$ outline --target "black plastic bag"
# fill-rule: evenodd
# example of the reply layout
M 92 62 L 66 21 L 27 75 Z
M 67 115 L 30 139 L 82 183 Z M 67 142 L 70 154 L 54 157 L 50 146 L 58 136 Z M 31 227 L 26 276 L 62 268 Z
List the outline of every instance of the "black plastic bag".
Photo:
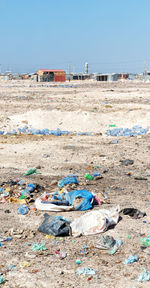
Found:
M 51 217 L 49 214 L 45 213 L 44 215 L 45 219 L 43 223 L 42 223 L 38 229 L 38 231 L 49 235 L 60 236 L 67 236 L 71 235 L 71 230 L 70 223 L 66 220 L 62 218 L 56 217 L 58 216 Z
M 125 208 L 121 210 L 120 213 L 122 212 L 124 215 L 128 215 L 133 218 L 138 219 L 142 218 L 142 217 L 146 216 L 146 213 L 145 212 L 141 212 L 140 210 L 133 208 Z

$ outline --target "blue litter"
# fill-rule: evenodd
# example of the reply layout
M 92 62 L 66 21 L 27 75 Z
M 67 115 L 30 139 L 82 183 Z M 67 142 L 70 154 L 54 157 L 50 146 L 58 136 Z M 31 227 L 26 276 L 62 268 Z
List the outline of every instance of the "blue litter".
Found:
M 78 184 L 78 181 L 76 176 L 68 176 L 58 182 L 58 187 L 62 188 L 63 187 L 68 184 L 73 184 L 71 183 Z
M 31 183 L 26 186 L 26 190 L 30 191 L 28 192 L 32 192 L 36 189 L 36 185 Z
M 77 271 L 78 276 L 79 275 L 83 274 L 84 275 L 95 275 L 97 272 L 97 270 L 92 268 L 86 267 L 84 268 L 78 268 Z
M 10 237 L 9 235 L 7 238 L 0 237 L 0 241 L 2 242 L 11 241 L 12 239 L 11 235 Z M 1 244 L 2 244 L 2 243 L 1 242 Z
M 19 182 L 17 184 L 21 186 L 24 185 L 24 181 L 23 180 L 19 180 Z
M 130 128 L 116 128 L 107 130 L 106 133 L 109 136 L 128 136 L 143 135 L 147 133 L 150 127 L 144 128 L 143 128 L 140 126 L 135 126 L 129 129 Z
M 36 135 L 52 135 L 56 136 L 67 135 L 75 135 L 86 136 L 90 136 L 95 135 L 91 132 L 73 132 L 65 130 L 60 130 L 59 128 L 55 130 L 49 130 L 48 128 L 40 129 L 28 128 L 28 126 L 27 125 L 22 128 L 14 129 L 11 131 L 0 131 L 0 135 L 15 135 L 19 134 Z
M 96 177 L 102 175 L 98 172 L 94 172 L 91 176 Z
M 36 189 L 36 185 L 31 183 L 27 185 L 24 191 L 21 192 L 21 195 L 26 196 L 30 196 L 30 192 L 32 192 Z
M 77 198 L 83 198 L 83 200 L 78 206 L 74 207 L 76 211 L 77 210 L 83 211 L 87 210 L 92 209 L 93 205 L 92 205 L 94 197 L 92 193 L 86 190 L 74 190 L 76 191 L 72 191 L 68 193 L 66 193 L 65 197 L 68 201 L 71 206 L 74 206 L 74 200 Z
M 4 192 L 4 188 L 2 188 L 4 187 L 0 188 L 0 194 L 3 194 Z
M 21 191 L 21 195 L 24 196 L 30 196 L 30 192 L 27 190 L 23 190 L 25 191 Z
M 143 282 L 150 281 L 150 271 L 149 271 L 144 268 L 143 267 L 144 272 L 138 277 L 137 281 L 139 282 Z
M 130 264 L 138 261 L 138 255 L 133 256 L 131 253 L 128 258 L 124 261 L 124 264 Z
M 23 215 L 27 214 L 29 211 L 28 207 L 24 204 L 21 204 L 17 209 L 17 213 Z

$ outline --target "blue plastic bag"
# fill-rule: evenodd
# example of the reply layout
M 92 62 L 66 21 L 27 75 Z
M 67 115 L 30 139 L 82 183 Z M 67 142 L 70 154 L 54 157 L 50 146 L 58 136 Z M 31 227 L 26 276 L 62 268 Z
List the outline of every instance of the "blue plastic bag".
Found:
M 68 184 L 73 184 L 71 183 L 78 184 L 78 181 L 76 176 L 68 176 L 58 182 L 58 187 L 62 188 L 63 187 Z
M 65 200 L 68 200 L 70 205 L 73 206 L 74 204 L 75 197 L 76 198 L 84 198 L 82 202 L 76 207 L 75 206 L 75 210 L 79 210 L 83 211 L 91 209 L 93 206 L 93 201 L 94 197 L 92 193 L 86 190 L 74 190 L 76 191 L 72 191 L 66 194 L 65 198 L 67 199 Z

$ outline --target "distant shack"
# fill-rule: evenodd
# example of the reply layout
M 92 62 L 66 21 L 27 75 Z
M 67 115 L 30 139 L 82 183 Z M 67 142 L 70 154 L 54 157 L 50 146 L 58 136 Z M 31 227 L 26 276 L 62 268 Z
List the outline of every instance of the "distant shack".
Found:
M 60 70 L 52 69 L 54 70 L 46 69 L 41 69 L 37 71 L 37 78 L 38 82 L 65 82 L 66 80 L 66 74 L 64 70 Z
M 107 82 L 113 81 L 117 81 L 118 79 L 118 74 L 114 73 L 110 74 L 97 74 L 96 76 L 96 80 L 99 81 L 109 81 Z

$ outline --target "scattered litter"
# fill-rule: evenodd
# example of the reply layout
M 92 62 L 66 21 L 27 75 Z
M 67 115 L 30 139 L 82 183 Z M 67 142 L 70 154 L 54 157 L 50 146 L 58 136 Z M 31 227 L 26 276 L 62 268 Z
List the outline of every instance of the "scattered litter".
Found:
M 124 264 L 130 264 L 138 261 L 139 258 L 138 255 L 133 256 L 131 253 L 128 258 L 124 261 Z
M 20 265 L 21 268 L 30 267 L 32 265 L 28 262 L 24 261 L 25 262 L 21 262 Z
M 44 158 L 48 158 L 52 155 L 50 154 L 42 154 L 42 157 Z
M 120 162 L 121 162 L 123 166 L 133 165 L 134 163 L 134 161 L 129 159 L 125 159 L 127 160 L 120 160 Z
M 93 172 L 92 176 L 95 178 L 96 177 L 98 177 L 102 175 L 98 172 Z
M 17 213 L 23 215 L 28 214 L 29 210 L 27 206 L 24 204 L 20 205 L 17 209 Z
M 76 132 L 65 130 L 60 130 L 59 128 L 55 130 L 50 130 L 46 128 L 42 129 L 40 129 L 28 128 L 28 126 L 24 126 L 23 128 L 14 129 L 11 131 L 6 131 L 2 130 L 0 131 L 0 135 L 9 135 L 7 136 L 14 135 L 48 135 L 59 136 L 64 135 L 87 136 L 91 136 L 98 133 L 88 132 Z
M 144 272 L 138 277 L 137 281 L 139 282 L 143 282 L 150 281 L 150 271 L 149 271 L 144 268 L 143 269 Z
M 116 242 L 112 249 L 111 248 L 108 252 L 109 255 L 114 255 L 122 244 L 123 244 L 123 242 L 119 237 L 118 239 L 117 237 Z
M 6 238 L 0 237 L 0 240 L 1 242 L 10 241 L 13 239 L 11 238 L 13 237 L 9 236 Z
M 69 192 L 65 189 L 66 190 L 62 189 L 63 190 L 53 193 L 46 194 L 46 192 L 35 200 L 35 205 L 36 209 L 44 211 L 63 211 L 78 210 L 85 211 L 83 210 L 88 210 L 93 208 L 93 205 L 101 205 L 101 202 L 99 198 L 90 192 L 86 190 L 76 190 Z
M 146 216 L 146 215 L 145 211 L 144 213 L 137 209 L 133 208 L 125 208 L 123 209 L 119 212 L 125 214 L 123 215 L 128 215 L 133 218 L 136 219 L 142 218 L 142 217 Z
M 35 243 L 33 244 L 31 249 L 34 251 L 39 251 L 39 252 L 47 249 L 45 246 L 45 244 L 41 244 Z
M 150 235 L 146 236 L 148 237 L 142 238 L 141 237 L 140 244 L 141 244 L 147 247 L 150 247 Z
M 137 176 L 133 178 L 136 180 L 147 180 L 147 178 L 141 176 Z
M 110 130 L 112 129 L 107 130 L 106 133 L 109 136 L 131 136 L 142 135 L 147 134 L 147 133 L 149 129 L 149 127 L 145 128 L 141 128 L 143 127 L 137 125 L 137 126 L 132 127 L 131 129 L 127 128 L 117 128 Z M 110 126 L 113 127 L 115 126 Z
M 64 219 L 60 216 L 61 217 L 56 216 L 52 217 L 48 215 L 50 214 L 45 213 L 44 216 L 45 220 L 44 221 L 40 226 L 38 229 L 38 231 L 43 233 L 52 235 L 57 236 L 69 236 L 71 234 L 70 223 L 65 219 Z
M 67 253 L 64 251 L 60 252 L 60 250 L 56 250 L 55 252 L 57 257 L 61 260 L 67 257 Z
M 79 259 L 77 259 L 76 262 L 76 264 L 81 264 L 83 262 Z
M 32 259 L 36 257 L 36 255 L 30 254 L 27 252 L 25 253 L 25 257 L 30 258 Z
M 58 182 L 58 187 L 61 188 L 65 186 L 66 185 L 74 183 L 72 184 L 78 184 L 78 181 L 76 176 L 68 176 Z
M 93 180 L 95 178 L 93 176 L 89 174 L 85 174 L 84 177 L 89 180 Z
M 84 246 L 83 250 L 80 251 L 81 255 L 87 255 L 89 253 L 88 250 L 89 249 L 88 246 Z
M 77 270 L 77 274 L 79 275 L 83 274 L 81 275 L 95 275 L 98 271 L 95 269 L 87 267 L 83 267 L 85 268 L 78 268 Z
M 26 200 L 24 199 L 20 199 L 20 196 L 19 199 L 13 197 L 9 197 L 8 200 L 9 202 L 13 203 L 17 203 L 23 205 L 21 204 L 26 204 Z
M 82 211 L 91 209 L 93 207 L 94 195 L 90 192 L 86 190 L 74 190 L 76 191 L 72 191 L 66 194 L 66 200 L 68 200 L 69 204 L 74 207 L 75 210 L 80 210 Z
M 77 218 L 70 224 L 72 229 L 72 235 L 76 237 L 82 235 L 88 235 L 97 234 L 103 232 L 107 230 L 109 226 L 117 224 L 119 219 L 119 215 L 120 207 L 118 206 L 115 208 L 110 209 L 112 210 L 108 210 L 104 209 L 92 211 L 85 214 L 78 218 Z
M 41 172 L 37 171 L 36 168 L 32 168 L 28 170 L 26 171 L 28 172 L 24 173 L 24 176 L 27 176 L 37 174 L 41 174 Z
M 106 250 L 111 248 L 115 245 L 116 241 L 115 240 L 112 236 L 106 235 L 107 236 L 103 235 L 102 235 L 99 241 L 95 246 L 97 248 Z
M 1 276 L 0 279 L 0 284 L 3 284 L 5 282 L 5 278 Z

